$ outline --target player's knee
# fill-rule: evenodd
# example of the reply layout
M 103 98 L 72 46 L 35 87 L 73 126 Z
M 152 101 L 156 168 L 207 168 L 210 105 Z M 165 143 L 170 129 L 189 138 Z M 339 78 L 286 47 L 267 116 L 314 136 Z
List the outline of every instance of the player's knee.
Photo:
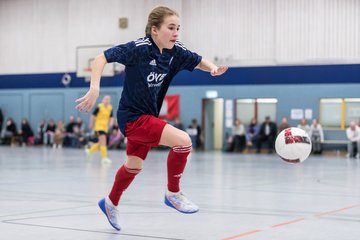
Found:
M 181 136 L 178 139 L 178 141 L 176 145 L 179 146 L 191 146 L 192 144 L 190 137 L 186 132 L 182 132 Z
M 125 163 L 125 166 L 130 169 L 142 169 L 143 165 L 143 160 L 141 158 L 134 156 L 128 156 Z

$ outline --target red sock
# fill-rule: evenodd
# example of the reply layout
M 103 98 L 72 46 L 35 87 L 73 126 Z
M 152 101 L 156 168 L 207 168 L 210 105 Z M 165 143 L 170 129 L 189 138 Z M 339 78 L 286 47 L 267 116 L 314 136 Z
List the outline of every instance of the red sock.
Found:
M 113 186 L 111 191 L 109 195 L 109 197 L 113 204 L 116 206 L 118 205 L 120 198 L 122 194 L 127 188 L 134 179 L 137 174 L 142 170 L 140 169 L 132 169 L 128 168 L 124 165 L 122 165 L 120 169 L 117 172 Z
M 171 149 L 169 153 L 167 161 L 168 183 L 168 190 L 171 192 L 179 192 L 180 190 L 180 179 L 186 165 L 187 159 L 192 147 L 191 146 L 176 146 Z

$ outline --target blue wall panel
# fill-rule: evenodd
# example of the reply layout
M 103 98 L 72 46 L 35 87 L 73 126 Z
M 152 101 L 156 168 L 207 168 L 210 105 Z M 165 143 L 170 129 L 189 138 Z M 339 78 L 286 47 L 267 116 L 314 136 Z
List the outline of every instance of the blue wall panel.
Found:
M 62 120 L 64 119 L 65 107 L 64 101 L 65 97 L 64 98 L 64 93 L 31 93 L 29 96 L 29 119 L 33 127 L 37 123 L 39 123 L 41 119 L 47 120 L 52 119 L 56 122 L 61 119 Z
M 298 66 L 233 68 L 221 77 L 212 77 L 207 73 L 196 70 L 192 73 L 185 71 L 181 72 L 174 80 L 167 94 L 180 94 L 180 109 L 182 120 L 185 126 L 189 125 L 192 118 L 201 119 L 201 100 L 206 97 L 206 90 L 217 90 L 219 97 L 226 99 L 249 98 L 278 98 L 277 118 L 278 123 L 282 116 L 289 116 L 292 108 L 313 109 L 313 117 L 318 118 L 320 98 L 360 97 L 360 65 L 325 65 L 323 66 Z M 81 116 L 87 124 L 90 114 L 80 113 L 75 109 L 75 100 L 86 93 L 89 83 L 76 77 L 72 72 L 72 81 L 67 88 L 61 82 L 62 74 L 5 75 L 0 75 L 0 107 L 5 112 L 5 117 L 12 116 L 19 124 L 22 117 L 29 117 L 34 128 L 38 125 L 36 115 L 45 116 L 53 115 L 52 118 L 60 118 L 67 123 L 69 115 Z M 108 78 L 103 78 L 101 82 L 101 94 L 99 101 L 103 95 L 108 94 L 112 96 L 112 103 L 116 110 L 122 89 L 123 74 Z M 48 109 L 46 114 L 44 109 L 36 110 L 36 104 L 41 104 L 46 101 L 46 106 L 40 107 Z M 297 125 L 297 121 L 289 121 L 293 126 Z
M 3 127 L 5 126 L 6 120 L 8 117 L 12 117 L 13 119 L 16 123 L 20 123 L 21 120 L 24 115 L 24 108 L 23 93 L 19 92 L 15 93 L 14 92 L 12 93 L 1 93 L 0 96 L 0 108 L 1 108 L 4 115 L 4 120 Z
M 320 98 L 328 97 L 335 98 L 341 97 L 360 98 L 360 84 L 305 84 L 297 85 L 237 85 L 225 86 L 221 85 L 203 86 L 173 86 L 169 88 L 168 94 L 175 94 L 180 95 L 180 110 L 182 120 L 185 126 L 189 125 L 192 118 L 197 118 L 200 122 L 201 118 L 201 100 L 206 97 L 206 91 L 210 90 L 214 90 L 218 91 L 218 96 L 225 99 L 250 98 L 278 98 L 277 111 L 277 120 L 279 121 L 282 116 L 290 117 L 290 112 L 292 108 L 308 108 L 313 109 L 313 117 L 317 119 L 319 112 L 319 102 Z M 69 115 L 80 116 L 87 123 L 91 113 L 79 113 L 75 108 L 76 105 L 75 100 L 87 92 L 87 88 L 70 88 L 68 89 L 35 89 L 27 90 L 23 89 L 13 90 L 0 90 L 0 106 L 3 110 L 5 117 L 12 116 L 19 124 L 22 117 L 29 117 L 33 127 L 37 126 L 37 121 L 34 115 L 51 116 L 57 121 L 59 117 L 67 123 Z M 114 108 L 114 115 L 116 110 L 122 89 L 121 87 L 103 87 L 98 102 L 100 101 L 102 96 L 106 94 L 111 95 Z M 290 121 L 290 124 L 297 125 L 297 121 Z M 42 107 L 36 110 L 38 103 Z M 47 113 L 42 110 L 47 106 Z M 46 102 L 46 106 L 42 106 L 42 102 Z M 35 96 L 43 96 L 34 98 Z

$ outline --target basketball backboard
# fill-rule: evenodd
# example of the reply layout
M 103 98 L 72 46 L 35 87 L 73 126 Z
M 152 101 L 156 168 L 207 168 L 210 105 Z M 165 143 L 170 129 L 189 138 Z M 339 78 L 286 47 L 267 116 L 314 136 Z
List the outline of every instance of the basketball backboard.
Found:
M 91 73 L 91 63 L 94 59 L 94 58 L 105 50 L 112 47 L 112 45 L 98 45 L 96 46 L 78 46 L 76 50 L 76 76 L 81 78 L 82 77 L 86 79 L 90 79 Z M 111 64 L 106 64 L 103 71 L 102 76 L 114 76 L 114 63 L 109 63 Z

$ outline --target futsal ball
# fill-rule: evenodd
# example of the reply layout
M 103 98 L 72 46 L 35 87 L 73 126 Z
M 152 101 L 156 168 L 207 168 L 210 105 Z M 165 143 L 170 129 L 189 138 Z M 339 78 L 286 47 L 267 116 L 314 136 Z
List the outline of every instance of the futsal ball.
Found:
M 298 163 L 302 162 L 307 159 L 311 152 L 312 146 L 310 138 L 307 133 L 303 130 L 299 128 L 292 127 L 282 130 L 278 135 L 275 142 L 275 149 L 278 155 L 285 161 L 291 163 Z

